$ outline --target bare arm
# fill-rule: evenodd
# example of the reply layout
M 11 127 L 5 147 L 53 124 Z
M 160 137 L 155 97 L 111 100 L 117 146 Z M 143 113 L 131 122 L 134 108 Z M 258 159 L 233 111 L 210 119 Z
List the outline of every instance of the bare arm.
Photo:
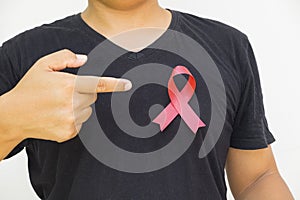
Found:
M 292 195 L 284 181 L 280 175 L 276 165 L 274 157 L 270 146 L 267 148 L 256 150 L 242 150 L 231 148 L 229 149 L 226 166 L 227 175 L 231 190 L 236 200 L 292 200 L 294 199 Z
M 8 115 L 13 113 L 9 111 L 13 108 L 10 106 L 14 104 L 13 102 L 10 104 L 7 102 L 10 101 L 8 95 L 9 97 L 9 93 L 5 93 L 7 94 L 0 96 L 0 111 L 1 109 L 0 116 L 0 161 L 4 159 L 13 149 L 16 146 L 25 138 L 24 134 L 22 132 L 18 132 L 21 130 L 15 130 L 18 128 L 14 126 L 9 127 L 8 122 L 10 116 Z

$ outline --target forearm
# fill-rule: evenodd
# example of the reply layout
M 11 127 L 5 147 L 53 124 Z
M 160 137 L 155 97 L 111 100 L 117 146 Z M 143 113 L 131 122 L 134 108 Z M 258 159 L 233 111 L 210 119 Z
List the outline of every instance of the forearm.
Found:
M 9 110 L 12 110 L 14 106 L 13 103 L 14 102 L 10 102 L 8 93 L 1 96 L 0 97 L 0 161 L 4 159 L 14 148 L 16 146 L 25 138 L 22 134 L 22 132 L 18 130 L 18 127 L 14 126 L 13 127 L 13 122 L 14 118 L 13 113 Z
M 278 171 L 274 171 L 272 172 L 268 172 L 263 175 L 260 177 L 246 188 L 242 193 L 235 198 L 238 200 L 292 200 L 294 199 L 286 184 L 282 178 L 281 177 Z

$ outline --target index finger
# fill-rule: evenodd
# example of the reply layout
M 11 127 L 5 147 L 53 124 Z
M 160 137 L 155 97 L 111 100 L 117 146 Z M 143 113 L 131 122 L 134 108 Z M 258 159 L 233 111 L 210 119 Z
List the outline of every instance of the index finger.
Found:
M 107 77 L 87 76 L 77 76 L 75 82 L 75 91 L 76 91 L 80 93 L 96 93 L 117 92 L 122 92 L 130 90 L 132 88 L 132 84 L 129 80 L 121 78 Z

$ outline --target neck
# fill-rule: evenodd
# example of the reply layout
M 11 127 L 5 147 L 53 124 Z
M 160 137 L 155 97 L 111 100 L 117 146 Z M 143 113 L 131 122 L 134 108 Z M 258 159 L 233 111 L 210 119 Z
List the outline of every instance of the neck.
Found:
M 170 23 L 171 19 L 171 13 L 159 6 L 157 0 L 149 0 L 143 1 L 139 4 L 132 6 L 128 6 L 125 8 L 118 8 L 110 6 L 98 0 L 89 0 L 89 4 L 87 8 L 81 15 L 83 19 L 88 25 L 101 34 L 107 37 L 107 38 L 125 31 L 140 28 L 154 27 L 156 28 L 167 29 Z

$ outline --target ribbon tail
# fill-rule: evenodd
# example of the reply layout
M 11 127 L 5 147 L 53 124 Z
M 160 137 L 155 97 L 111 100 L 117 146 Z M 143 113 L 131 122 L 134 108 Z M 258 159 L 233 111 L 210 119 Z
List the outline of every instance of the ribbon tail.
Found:
M 181 112 L 181 116 L 182 118 L 192 131 L 195 135 L 198 129 L 199 128 L 204 127 L 206 126 L 204 122 L 199 118 L 191 108 L 190 106 L 186 106 L 183 112 Z
M 199 128 L 204 127 L 207 125 L 199 118 L 198 125 Z
M 178 113 L 174 107 L 173 107 L 171 103 L 153 120 L 153 122 L 159 124 L 161 132 L 162 131 L 173 121 L 173 120 L 178 114 Z

